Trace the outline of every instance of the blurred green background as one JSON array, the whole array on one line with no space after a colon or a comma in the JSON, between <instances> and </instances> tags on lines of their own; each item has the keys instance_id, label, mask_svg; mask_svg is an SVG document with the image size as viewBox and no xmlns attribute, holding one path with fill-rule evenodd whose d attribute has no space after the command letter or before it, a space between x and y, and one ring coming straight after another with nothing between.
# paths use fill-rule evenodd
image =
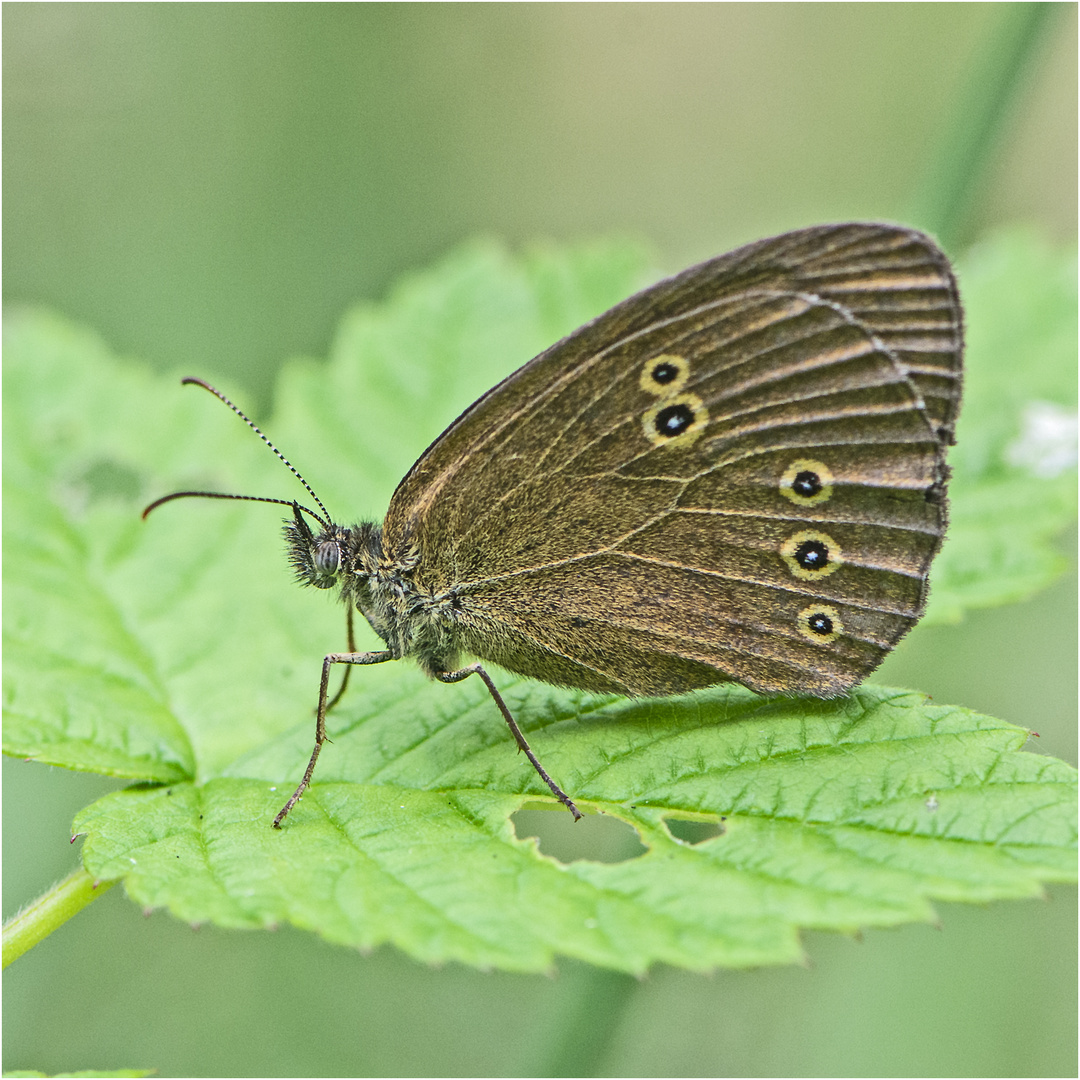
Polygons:
<instances>
[{"instance_id":1,"label":"blurred green background","mask_svg":"<svg viewBox=\"0 0 1080 1080\"><path fill-rule=\"evenodd\" d=\"M324 355L341 313L477 232L521 242L622 233L647 239L668 271L760 236L821 221L868 218L904 221L937 231L953 254L996 225L1025 222L1059 243L1075 243L1077 218L1077 33L1075 4L316 5L256 4L4 4L4 301L45 303L92 326L114 347L162 369L234 379L257 415L269 412L275 370L290 355ZM161 913L145 920L116 889L10 968L5 979L4 1069L155 1067L162 1075L1076 1075L1076 890L1053 887L1048 900L940 909L943 926L868 932L861 941L808 933L808 968L693 975L661 968L640 982L565 961L550 979L425 968L386 948L363 958L288 929L273 935L194 931ZM1076 761L1076 575L1028 602L912 634L881 677L1038 729L1038 750ZM4 916L34 897L75 864L67 833L75 811L116 784L35 765L4 761ZM986 150L959 183L948 171L968 140Z\"/></svg>"}]
</instances>

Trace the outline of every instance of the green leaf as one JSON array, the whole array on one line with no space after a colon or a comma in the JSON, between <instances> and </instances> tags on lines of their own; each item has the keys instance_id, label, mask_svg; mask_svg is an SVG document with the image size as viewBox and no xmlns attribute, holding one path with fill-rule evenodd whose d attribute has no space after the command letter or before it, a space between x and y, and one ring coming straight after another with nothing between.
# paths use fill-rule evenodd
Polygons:
<instances>
[{"instance_id":1,"label":"green leaf","mask_svg":"<svg viewBox=\"0 0 1080 1080\"><path fill-rule=\"evenodd\" d=\"M145 435L146 397L151 381L144 372L116 364L96 339L46 315L12 319L5 324L4 483L4 646L7 674L4 685L4 752L78 769L168 782L193 774L192 748L181 723L169 707L161 670L146 650L140 626L128 618L109 580L111 568L129 559L139 525L131 504L140 487L139 438ZM125 399L141 411L121 424Z\"/></svg>"},{"instance_id":2,"label":"green leaf","mask_svg":"<svg viewBox=\"0 0 1080 1080\"><path fill-rule=\"evenodd\" d=\"M950 487L951 522L945 545L934 565L928 622L956 622L965 610L1017 601L1048 585L1067 565L1052 541L1076 518L1077 366L1077 268L1075 252L1057 252L1028 233L1006 231L970 250L958 267L967 325L964 398L955 445L949 456L954 478Z\"/></svg>"},{"instance_id":3,"label":"green leaf","mask_svg":"<svg viewBox=\"0 0 1080 1080\"><path fill-rule=\"evenodd\" d=\"M126 1070L104 1071L90 1070L49 1074L37 1071L25 1070L6 1072L2 1074L4 1078L43 1078L51 1076L70 1078L141 1078L155 1075L155 1070L143 1070L130 1069Z\"/></svg>"},{"instance_id":4,"label":"green leaf","mask_svg":"<svg viewBox=\"0 0 1080 1080\"><path fill-rule=\"evenodd\" d=\"M512 741L481 684L431 685L408 663L362 668L336 712L314 785L278 833L268 823L297 781L310 752L320 657L345 645L336 598L293 586L281 550L279 507L199 501L172 503L139 522L140 508L169 490L218 490L288 498L296 485L247 430L206 395L112 357L96 338L46 314L23 311L5 323L5 752L147 782L96 802L78 817L86 869L101 880L122 879L134 900L193 921L257 927L287 921L356 947L392 941L416 957L522 970L545 969L559 953L634 972L660 960L698 969L795 961L800 927L854 928L932 918L931 901L1037 895L1040 882L1075 876L1075 772L1062 763L1021 751L1024 730L906 692L867 687L842 702L768 701L731 687L659 702L599 698L501 676L508 702L548 769L583 805L640 838L640 857L556 861L516 835L510 815L551 799ZM361 307L346 318L327 365L295 360L282 374L277 415L265 425L338 517L381 518L394 487L422 448L468 403L524 360L645 281L645 257L627 244L534 253L521 260L483 243L466 248L399 288L386 305ZM969 553L988 550L994 515L973 516L985 536L964 532L964 504L983 490L990 505L1012 428L1003 423L975 483L957 478L953 507L958 568L939 575L956 608L1029 589L1047 573L993 562L981 576ZM712 823L721 834L690 844L682 820ZM1023 546L1050 535L1046 527L1012 537ZM365 626L359 647L378 644Z\"/></svg>"},{"instance_id":5,"label":"green leaf","mask_svg":"<svg viewBox=\"0 0 1080 1080\"><path fill-rule=\"evenodd\" d=\"M508 704L520 716L542 718L534 736L549 767L587 808L623 820L637 829L646 853L620 862L556 862L516 835L507 817L543 790L531 768L513 753L482 687L426 687L396 704L337 724L325 771L280 833L267 827L286 790L257 775L282 776L279 760L297 770L303 757L277 746L237 767L248 777L120 792L99 801L78 816L87 869L99 878L123 877L130 897L145 907L166 907L184 920L238 927L269 927L285 920L340 943L367 948L389 941L427 962L452 960L519 971L544 970L558 953L637 973L658 961L695 969L797 961L799 926L846 930L934 918L930 899L973 900L1038 895L1040 880L1070 880L1074 870L1076 772L1062 762L1020 751L1028 732L969 711L931 706L920 695L869 687L840 703L765 702L739 687L669 701L600 700L524 682L508 688ZM675 839L664 821L684 817L720 823L722 834L695 846Z\"/></svg>"}]
</instances>

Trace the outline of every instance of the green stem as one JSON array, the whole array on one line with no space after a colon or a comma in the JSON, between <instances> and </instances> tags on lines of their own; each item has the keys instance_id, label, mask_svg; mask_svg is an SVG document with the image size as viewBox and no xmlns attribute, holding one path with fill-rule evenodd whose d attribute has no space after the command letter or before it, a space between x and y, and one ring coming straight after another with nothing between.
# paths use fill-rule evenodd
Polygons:
<instances>
[{"instance_id":1,"label":"green stem","mask_svg":"<svg viewBox=\"0 0 1080 1080\"><path fill-rule=\"evenodd\" d=\"M96 882L81 866L9 920L3 927L2 963L4 968L55 930L115 884L116 880Z\"/></svg>"},{"instance_id":2,"label":"green stem","mask_svg":"<svg viewBox=\"0 0 1080 1080\"><path fill-rule=\"evenodd\" d=\"M913 198L911 219L937 236L946 249L954 247L971 204L973 192L984 171L988 159L1000 141L1000 135L1016 96L1023 90L1045 26L1056 15L1054 3L1015 3L1003 6L1002 15L965 88L960 92L951 122L930 161Z\"/></svg>"},{"instance_id":3,"label":"green stem","mask_svg":"<svg viewBox=\"0 0 1080 1080\"><path fill-rule=\"evenodd\" d=\"M587 1077L600 1075L619 1033L623 1018L639 987L639 981L632 976L624 973L583 965L572 975L557 1023L551 1025L552 1039L540 1069L533 1075L553 1077Z\"/></svg>"}]
</instances>

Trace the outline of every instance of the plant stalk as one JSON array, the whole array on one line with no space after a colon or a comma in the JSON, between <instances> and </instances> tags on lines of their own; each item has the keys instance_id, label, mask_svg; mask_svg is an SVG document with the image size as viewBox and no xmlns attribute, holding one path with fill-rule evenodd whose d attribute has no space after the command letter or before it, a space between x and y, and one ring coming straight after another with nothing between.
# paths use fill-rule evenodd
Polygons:
<instances>
[{"instance_id":1,"label":"plant stalk","mask_svg":"<svg viewBox=\"0 0 1080 1080\"><path fill-rule=\"evenodd\" d=\"M11 918L3 927L2 966L6 969L11 963L116 884L116 880L97 882L80 866L68 876Z\"/></svg>"},{"instance_id":2,"label":"plant stalk","mask_svg":"<svg viewBox=\"0 0 1080 1080\"><path fill-rule=\"evenodd\" d=\"M935 235L946 250L955 250L972 206L974 192L983 177L991 155L998 148L1016 102L1032 78L1032 70L1049 21L1058 16L1055 2L1002 4L1002 15L951 110L951 119L925 169L911 202L911 220Z\"/></svg>"}]
</instances>

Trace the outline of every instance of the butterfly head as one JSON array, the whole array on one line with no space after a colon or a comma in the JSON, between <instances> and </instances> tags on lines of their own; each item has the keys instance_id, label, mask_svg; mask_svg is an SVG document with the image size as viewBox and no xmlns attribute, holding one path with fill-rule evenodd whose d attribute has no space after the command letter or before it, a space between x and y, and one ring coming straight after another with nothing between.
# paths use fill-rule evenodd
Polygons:
<instances>
[{"instance_id":1,"label":"butterfly head","mask_svg":"<svg viewBox=\"0 0 1080 1080\"><path fill-rule=\"evenodd\" d=\"M156 500L143 510L144 518L161 505L179 498L199 497L272 503L291 507L293 518L284 522L289 559L300 582L321 589L333 588L345 573L344 587L349 588L349 571L353 569L359 552L370 547L369 538L375 526L359 526L350 529L334 524L324 505L304 478L249 417L221 392L203 380L189 377L182 380L184 384L197 385L211 393L237 414L293 474L308 492L318 508L317 512L293 500L218 492L182 491L172 493ZM308 519L317 526L315 532Z\"/></svg>"},{"instance_id":2,"label":"butterfly head","mask_svg":"<svg viewBox=\"0 0 1080 1080\"><path fill-rule=\"evenodd\" d=\"M342 571L348 569L354 547L354 531L317 518L319 530L314 532L304 516L305 509L293 503L293 520L286 519L284 528L289 560L300 583L322 589L332 588L337 584Z\"/></svg>"}]
</instances>

